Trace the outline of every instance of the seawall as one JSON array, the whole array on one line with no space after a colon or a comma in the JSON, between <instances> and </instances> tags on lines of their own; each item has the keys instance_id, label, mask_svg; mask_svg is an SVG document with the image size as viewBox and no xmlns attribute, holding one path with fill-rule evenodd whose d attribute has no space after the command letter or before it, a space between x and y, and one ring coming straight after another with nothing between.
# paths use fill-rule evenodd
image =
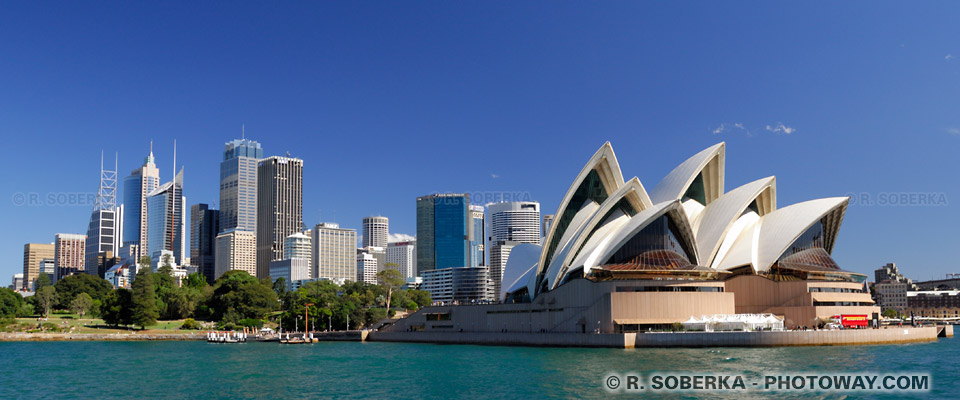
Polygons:
<instances>
[{"instance_id":1,"label":"seawall","mask_svg":"<svg viewBox=\"0 0 960 400\"><path fill-rule=\"evenodd\" d=\"M436 332L371 332L366 340L372 341L494 345L523 346L635 348L633 347L765 347L788 346L820 346L919 342L937 340L938 326L877 329L761 332L695 332L594 334L570 333Z\"/></svg>"}]
</instances>

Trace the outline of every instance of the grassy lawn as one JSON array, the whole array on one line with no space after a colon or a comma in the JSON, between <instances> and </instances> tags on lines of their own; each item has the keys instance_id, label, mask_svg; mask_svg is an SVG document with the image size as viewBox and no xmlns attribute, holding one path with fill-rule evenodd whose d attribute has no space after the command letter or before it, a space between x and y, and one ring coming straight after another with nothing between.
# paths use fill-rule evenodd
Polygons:
<instances>
[{"instance_id":1,"label":"grassy lawn","mask_svg":"<svg viewBox=\"0 0 960 400\"><path fill-rule=\"evenodd\" d=\"M18 322L30 325L34 325L42 323L51 323L61 327L73 328L72 333L98 333L102 334L119 333L130 333L131 329L108 327L102 319L96 318L85 317L81 320L76 314L51 314L46 321L38 321L36 317L26 318L17 318ZM177 329L182 325L183 320L174 320L170 321L158 321L156 324L148 326L145 331L138 331L138 333L186 334L201 332L196 330L181 330Z\"/></svg>"}]
</instances>

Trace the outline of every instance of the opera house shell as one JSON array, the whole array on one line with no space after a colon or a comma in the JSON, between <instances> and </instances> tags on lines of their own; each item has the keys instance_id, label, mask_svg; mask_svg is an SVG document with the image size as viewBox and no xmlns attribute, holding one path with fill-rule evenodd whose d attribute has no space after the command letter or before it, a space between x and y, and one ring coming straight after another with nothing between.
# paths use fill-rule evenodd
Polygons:
<instances>
[{"instance_id":1,"label":"opera house shell","mask_svg":"<svg viewBox=\"0 0 960 400\"><path fill-rule=\"evenodd\" d=\"M770 313L784 317L786 326L813 326L834 314L872 314L879 312L863 284L867 276L843 270L831 257L849 200L845 197L816 199L778 208L775 176L762 178L725 191L725 143L720 143L703 150L681 163L649 191L637 177L625 181L611 144L606 142L589 160L566 191L541 246L526 243L513 249L505 269L500 304L477 308L461 307L449 318L458 329L563 332L628 332L659 328L707 314Z\"/></svg>"}]
</instances>

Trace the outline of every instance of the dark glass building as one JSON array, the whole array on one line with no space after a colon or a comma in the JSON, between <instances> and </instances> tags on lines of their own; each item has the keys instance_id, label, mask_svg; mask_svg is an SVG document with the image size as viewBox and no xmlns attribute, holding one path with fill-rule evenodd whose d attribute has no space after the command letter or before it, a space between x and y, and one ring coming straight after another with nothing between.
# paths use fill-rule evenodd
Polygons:
<instances>
[{"instance_id":1,"label":"dark glass building","mask_svg":"<svg viewBox=\"0 0 960 400\"><path fill-rule=\"evenodd\" d=\"M205 277L208 283L212 284L215 279L215 249L216 237L219 231L219 211L215 209L210 209L207 204L200 203L192 205L190 211L191 216L190 229L190 260L192 265L197 267L198 271Z\"/></svg>"},{"instance_id":2,"label":"dark glass building","mask_svg":"<svg viewBox=\"0 0 960 400\"><path fill-rule=\"evenodd\" d=\"M417 237L418 241L417 258L417 272L419 277L423 271L446 268L462 267L471 265L471 216L469 204L469 194L434 194L417 198Z\"/></svg>"}]
</instances>

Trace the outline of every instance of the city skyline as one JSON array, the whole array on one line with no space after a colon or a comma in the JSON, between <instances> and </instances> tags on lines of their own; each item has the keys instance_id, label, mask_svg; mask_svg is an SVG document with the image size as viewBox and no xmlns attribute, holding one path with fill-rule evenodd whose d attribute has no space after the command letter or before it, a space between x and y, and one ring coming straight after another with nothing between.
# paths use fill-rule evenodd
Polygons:
<instances>
[{"instance_id":1,"label":"city skyline","mask_svg":"<svg viewBox=\"0 0 960 400\"><path fill-rule=\"evenodd\" d=\"M947 11L918 9L910 18L930 20L919 30L877 22L891 7L857 11L856 25L863 35L844 35L853 6L837 6L848 11L829 16L798 6L793 21L740 16L734 11L724 23L714 22L712 5L689 11L667 23L643 16L639 21L617 16L623 9L644 10L644 5L603 6L594 11L607 19L606 27L574 25L576 10L557 6L549 19L535 18L540 9L522 5L516 10L538 35L525 35L527 27L481 21L471 6L438 6L448 16L424 21L422 31L403 30L421 9L384 8L351 14L334 7L324 14L311 7L284 23L268 15L261 23L272 29L238 26L233 21L257 12L240 6L217 18L183 16L181 32L167 32L158 23L136 17L127 22L106 8L68 6L81 18L51 15L49 19L14 18L19 8L37 8L41 5L15 5L0 26L2 33L29 37L34 49L64 48L62 53L31 51L15 43L0 44L22 67L0 66L14 96L0 101L9 114L0 125L14 148L47 150L58 157L8 178L2 210L18 231L0 233L0 276L21 272L24 243L52 243L55 232L85 232L94 203L71 205L68 195L95 194L99 151L119 153L119 179L140 165L152 139L161 182L170 181L172 141L178 139L178 166L184 166L189 204L206 203L219 210L219 165L224 143L243 136L264 144L265 156L287 154L304 159L303 224L309 227L322 220L359 230L363 216L386 215L394 233L415 234L415 197L430 193L462 192L519 201L540 201L544 215L554 213L569 177L584 161L581 150L612 141L622 154L634 154L623 164L647 183L665 177L670 162L722 139L732 145L727 174L731 188L756 180L754 166L761 164L787 188L777 194L788 204L814 197L853 195L835 258L845 269L865 274L892 261L916 279L935 279L958 270L940 250L958 244L951 225L960 214L949 202L960 195L950 173L956 168L952 154L960 145L960 123L955 114L959 49L944 47L942 38L957 37ZM395 46L355 29L360 20L373 20L397 31ZM151 54L169 54L174 48L183 50L143 70L154 78L132 75L125 64L145 65ZM128 24L141 25L130 40L142 39L142 49L112 38ZM24 150L2 161L7 170L37 162ZM87 13L103 15L103 30L76 29ZM375 160L357 161L371 143L390 150ZM235 38L266 33L269 40L239 47ZM387 169L401 169L404 178L369 181ZM18 205L18 195L39 195L40 205ZM776 16L774 8L762 5L752 15ZM817 156L827 144L844 157ZM90 52L90 42L121 50ZM878 206L882 195L906 201ZM805 24L830 27L820 31L796 29ZM193 41L209 30L228 32ZM466 158L458 151L469 145L475 157ZM467 24L478 28L470 34L455 28ZM291 47L272 48L264 43L289 42ZM821 73L824 62L837 68L830 74ZM477 55L489 60L481 67L473 65ZM651 53L667 62L647 63ZM669 47L659 38L664 34L673 37ZM729 38L755 37L743 43Z\"/></svg>"}]
</instances>

